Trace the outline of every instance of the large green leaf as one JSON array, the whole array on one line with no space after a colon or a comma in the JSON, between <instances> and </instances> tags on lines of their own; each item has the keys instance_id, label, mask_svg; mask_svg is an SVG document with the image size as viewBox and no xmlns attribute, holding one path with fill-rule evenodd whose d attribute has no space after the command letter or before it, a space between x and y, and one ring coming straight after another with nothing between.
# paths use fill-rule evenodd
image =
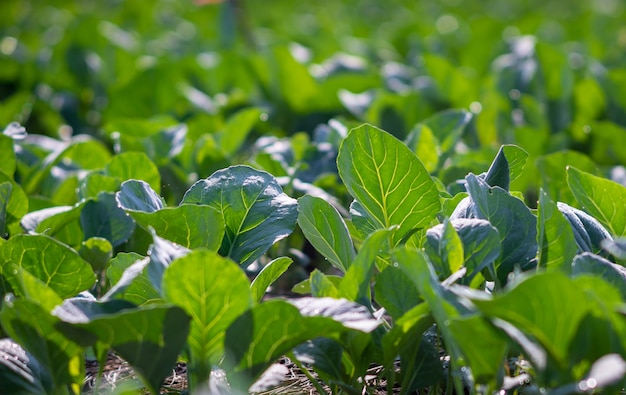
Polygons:
<instances>
[{"instance_id":1,"label":"large green leaf","mask_svg":"<svg viewBox=\"0 0 626 395\"><path fill-rule=\"evenodd\" d=\"M245 267L266 252L275 242L291 234L297 219L297 201L286 195L274 177L267 173L245 166L234 166L216 172L206 179L196 182L185 194L181 203L206 205L215 208L223 215L226 231L219 254L227 256Z\"/></svg>"},{"instance_id":2,"label":"large green leaf","mask_svg":"<svg viewBox=\"0 0 626 395\"><path fill-rule=\"evenodd\" d=\"M437 225L426 232L426 241L425 248L429 256L437 274L438 278L445 279L458 270L464 265L464 247L459 235L450 220L446 219L443 224Z\"/></svg>"},{"instance_id":3,"label":"large green leaf","mask_svg":"<svg viewBox=\"0 0 626 395\"><path fill-rule=\"evenodd\" d=\"M573 232L575 241L580 252L585 252L604 253L604 243L612 241L612 237L608 230L601 225L596 219L583 211L570 206L561 202L557 202L557 208L569 223Z\"/></svg>"},{"instance_id":4,"label":"large green leaf","mask_svg":"<svg viewBox=\"0 0 626 395\"><path fill-rule=\"evenodd\" d=\"M256 123L260 121L261 110L258 108L247 108L238 112L228 119L224 129L218 133L217 138L219 146L223 153L228 157L230 157L236 153L239 148L244 142L246 138Z\"/></svg>"},{"instance_id":5,"label":"large green leaf","mask_svg":"<svg viewBox=\"0 0 626 395\"><path fill-rule=\"evenodd\" d=\"M165 204L163 200L151 187L146 181L132 179L123 182L120 187L120 191L115 194L116 201L120 207L126 210L150 213L155 212L164 208Z\"/></svg>"},{"instance_id":6,"label":"large green leaf","mask_svg":"<svg viewBox=\"0 0 626 395\"><path fill-rule=\"evenodd\" d=\"M441 209L441 203L436 185L421 162L409 148L387 132L369 125L364 125L352 130L341 145L337 161L340 176L351 194L370 215L374 220L378 228L388 228L394 225L400 226L400 231L394 235L394 243L399 242L406 233L416 228L424 227L434 219Z\"/></svg>"},{"instance_id":7,"label":"large green leaf","mask_svg":"<svg viewBox=\"0 0 626 395\"><path fill-rule=\"evenodd\" d=\"M82 291L90 288L94 283L96 278L89 264L83 260L74 250L50 237L43 235L17 235L0 246L0 266L3 276L11 282L13 277L18 274L10 270L4 270L7 263L11 262L27 271L50 287L62 298L71 297Z\"/></svg>"},{"instance_id":8,"label":"large green leaf","mask_svg":"<svg viewBox=\"0 0 626 395\"><path fill-rule=\"evenodd\" d=\"M97 200L90 200L86 202L80 213L80 221L86 239L94 237L99 237L107 239L115 248L128 240L135 230L135 222L118 206L113 193L105 192L98 194Z\"/></svg>"},{"instance_id":9,"label":"large green leaf","mask_svg":"<svg viewBox=\"0 0 626 395\"><path fill-rule=\"evenodd\" d=\"M597 255L586 252L575 257L571 265L572 276L576 277L587 274L598 276L603 279L606 283L610 284L621 293L622 298L626 299L626 268L622 266L609 261Z\"/></svg>"},{"instance_id":10,"label":"large green leaf","mask_svg":"<svg viewBox=\"0 0 626 395\"><path fill-rule=\"evenodd\" d=\"M207 379L212 366L218 362L224 351L224 336L226 330L234 320L253 305L253 301L249 282L243 271L233 262L211 251L197 250L171 262L163 277L163 293L166 300L183 308L192 318L188 341L190 357L190 367L199 380Z\"/></svg>"},{"instance_id":11,"label":"large green leaf","mask_svg":"<svg viewBox=\"0 0 626 395\"><path fill-rule=\"evenodd\" d=\"M298 223L305 236L314 247L336 267L345 273L351 265L355 255L354 248L346 224L335 208L323 199L306 195L298 199L299 208L298 219Z\"/></svg>"},{"instance_id":12,"label":"large green leaf","mask_svg":"<svg viewBox=\"0 0 626 395\"><path fill-rule=\"evenodd\" d=\"M170 374L180 352L187 339L190 318L180 307L168 305L155 305L138 308L123 308L124 304L116 301L102 303L84 299L70 299L54 311L54 315L64 321L56 326L68 336L76 340L80 338L88 343L98 341L107 347L111 347L133 367L153 394L157 394L164 379Z\"/></svg>"},{"instance_id":13,"label":"large green leaf","mask_svg":"<svg viewBox=\"0 0 626 395\"><path fill-rule=\"evenodd\" d=\"M415 284L411 280L401 269L391 266L387 266L381 273L377 275L374 287L375 295L375 299L378 304L385 308L386 312L394 319L398 319L421 302L420 296Z\"/></svg>"},{"instance_id":14,"label":"large green leaf","mask_svg":"<svg viewBox=\"0 0 626 395\"><path fill-rule=\"evenodd\" d=\"M548 196L545 191L541 190L539 198L538 217L538 265L546 267L560 269L569 272L577 249L576 242L572 228L567 220L559 210L557 206Z\"/></svg>"},{"instance_id":15,"label":"large green leaf","mask_svg":"<svg viewBox=\"0 0 626 395\"><path fill-rule=\"evenodd\" d=\"M589 312L589 304L583 291L574 284L572 280L557 272L536 274L525 279L506 292L495 297L491 300L472 300L481 312L489 317L499 318L512 324L522 331L533 336L552 357L559 367L553 367L561 369L568 367L568 350L571 339L575 334L581 319Z\"/></svg>"},{"instance_id":16,"label":"large green leaf","mask_svg":"<svg viewBox=\"0 0 626 395\"><path fill-rule=\"evenodd\" d=\"M567 181L570 188L576 199L583 207L588 212L602 223L615 236L626 236L626 187L615 182L604 178L598 177L570 166L567 170Z\"/></svg>"},{"instance_id":17,"label":"large green leaf","mask_svg":"<svg viewBox=\"0 0 626 395\"><path fill-rule=\"evenodd\" d=\"M5 299L0 312L0 320L3 328L10 337L36 358L42 368L47 371L52 382L52 386L56 391L64 388L71 389L71 393L78 393L84 377L84 371L83 348L66 337L56 329L60 319L53 316L34 301L22 299Z\"/></svg>"},{"instance_id":18,"label":"large green leaf","mask_svg":"<svg viewBox=\"0 0 626 395\"><path fill-rule=\"evenodd\" d=\"M440 144L443 152L449 152L455 145L460 138L465 128L470 122L472 119L472 113L465 110L455 109L448 109L450 110L440 111L423 121L424 124L433 132Z\"/></svg>"},{"instance_id":19,"label":"large green leaf","mask_svg":"<svg viewBox=\"0 0 626 395\"><path fill-rule=\"evenodd\" d=\"M14 148L14 139L0 132L0 155L3 159L0 163L0 170L11 177L14 173L16 168L16 160Z\"/></svg>"},{"instance_id":20,"label":"large green leaf","mask_svg":"<svg viewBox=\"0 0 626 395\"><path fill-rule=\"evenodd\" d=\"M533 265L537 249L537 219L522 201L512 196L500 187L491 187L483 180L470 173L466 178L468 190L471 198L474 213L480 218L488 220L498 231L502 245L500 261L496 268L498 278L501 283L506 283L508 274L513 271L516 266L525 269Z\"/></svg>"}]
</instances>

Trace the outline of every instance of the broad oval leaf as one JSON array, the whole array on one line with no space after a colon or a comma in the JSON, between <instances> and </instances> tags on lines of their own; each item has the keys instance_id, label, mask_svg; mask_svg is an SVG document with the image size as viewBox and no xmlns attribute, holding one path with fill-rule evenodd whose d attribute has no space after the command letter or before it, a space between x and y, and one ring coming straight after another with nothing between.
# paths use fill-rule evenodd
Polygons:
<instances>
[{"instance_id":1,"label":"broad oval leaf","mask_svg":"<svg viewBox=\"0 0 626 395\"><path fill-rule=\"evenodd\" d=\"M181 203L206 205L216 209L223 215L225 226L225 235L219 252L239 263L242 267L246 267L263 254L276 242L288 236L293 231L297 218L297 201L286 195L274 177L266 172L256 170L247 166L234 166L216 172L206 179L196 182L185 194Z\"/></svg>"},{"instance_id":2,"label":"broad oval leaf","mask_svg":"<svg viewBox=\"0 0 626 395\"><path fill-rule=\"evenodd\" d=\"M351 131L341 145L337 161L340 176L351 194L373 218L378 228L388 228L394 225L400 226L400 231L395 234L394 242L399 242L408 231L425 226L432 221L441 209L441 203L436 185L422 163L408 147L387 132L367 124Z\"/></svg>"},{"instance_id":3,"label":"broad oval leaf","mask_svg":"<svg viewBox=\"0 0 626 395\"><path fill-rule=\"evenodd\" d=\"M166 300L183 308L192 318L191 327L188 340L191 362L202 372L209 372L212 365L218 362L224 351L224 336L226 330L234 320L253 305L253 301L249 281L241 268L227 258L221 257L215 252L203 250L195 250L184 256L173 261L166 271L163 277L163 293Z\"/></svg>"},{"instance_id":4,"label":"broad oval leaf","mask_svg":"<svg viewBox=\"0 0 626 395\"><path fill-rule=\"evenodd\" d=\"M82 291L90 288L95 282L95 275L89 264L82 259L74 250L50 237L43 235L17 235L0 246L0 267L7 266L4 264L10 262L24 269L50 287L62 298L67 298L75 295ZM15 274L8 270L2 270L2 275L10 281Z\"/></svg>"},{"instance_id":5,"label":"broad oval leaf","mask_svg":"<svg viewBox=\"0 0 626 395\"><path fill-rule=\"evenodd\" d=\"M570 188L576 199L583 207L588 212L602 223L615 236L626 236L626 187L604 178L598 177L570 166L567 170L567 181Z\"/></svg>"},{"instance_id":6,"label":"broad oval leaf","mask_svg":"<svg viewBox=\"0 0 626 395\"><path fill-rule=\"evenodd\" d=\"M345 273L351 265L355 255L353 244L346 225L340 215L334 207L321 198L306 195L298 199L299 208L298 223L305 236L314 247L336 267Z\"/></svg>"},{"instance_id":7,"label":"broad oval leaf","mask_svg":"<svg viewBox=\"0 0 626 395\"><path fill-rule=\"evenodd\" d=\"M71 246L78 246L84 239L84 235L81 227L80 220L82 210L86 202L82 201L73 206L57 206L43 209L31 212L25 215L20 222L23 229L30 233L43 233Z\"/></svg>"}]
</instances>

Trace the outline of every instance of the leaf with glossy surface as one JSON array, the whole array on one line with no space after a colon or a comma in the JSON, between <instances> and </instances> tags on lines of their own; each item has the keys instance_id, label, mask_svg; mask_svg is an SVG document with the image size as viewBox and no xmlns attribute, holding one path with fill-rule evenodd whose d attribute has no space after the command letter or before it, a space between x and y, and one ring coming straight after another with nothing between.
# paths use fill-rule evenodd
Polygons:
<instances>
[{"instance_id":1,"label":"leaf with glossy surface","mask_svg":"<svg viewBox=\"0 0 626 395\"><path fill-rule=\"evenodd\" d=\"M219 252L239 263L242 267L246 267L263 254L276 242L288 236L293 231L297 218L297 201L286 195L274 177L267 173L245 166L234 166L216 172L207 179L198 181L186 192L181 203L207 205L217 209L224 217L225 235Z\"/></svg>"},{"instance_id":2,"label":"leaf with glossy surface","mask_svg":"<svg viewBox=\"0 0 626 395\"><path fill-rule=\"evenodd\" d=\"M598 177L570 166L567 170L567 181L570 188L576 199L584 208L588 212L605 226L615 236L626 236L626 187L604 178Z\"/></svg>"},{"instance_id":3,"label":"leaf with glossy surface","mask_svg":"<svg viewBox=\"0 0 626 395\"><path fill-rule=\"evenodd\" d=\"M191 362L201 378L210 372L211 366L218 362L224 351L224 338L226 330L234 320L254 304L249 282L243 271L233 262L211 251L197 250L173 261L163 276L163 293L166 300L181 307L192 317L190 333L188 340Z\"/></svg>"},{"instance_id":4,"label":"leaf with glossy surface","mask_svg":"<svg viewBox=\"0 0 626 395\"><path fill-rule=\"evenodd\" d=\"M560 269L567 273L571 270L571 264L576 254L577 247L571 225L559 210L557 206L548 196L545 191L540 190L538 213L538 265L552 269Z\"/></svg>"},{"instance_id":5,"label":"leaf with glossy surface","mask_svg":"<svg viewBox=\"0 0 626 395\"><path fill-rule=\"evenodd\" d=\"M401 226L394 238L394 244L400 241L406 233L416 228L424 227L434 219L441 209L441 203L436 185L421 162L409 148L387 132L369 125L364 125L352 130L341 145L337 161L340 176L351 194L370 215L375 221L377 228L388 228L394 225Z\"/></svg>"},{"instance_id":6,"label":"leaf with glossy surface","mask_svg":"<svg viewBox=\"0 0 626 395\"><path fill-rule=\"evenodd\" d=\"M299 210L298 217L298 223L305 236L314 247L336 267L345 273L351 265L356 254L346 224L335 208L323 199L316 197L306 195L298 199Z\"/></svg>"},{"instance_id":7,"label":"leaf with glossy surface","mask_svg":"<svg viewBox=\"0 0 626 395\"><path fill-rule=\"evenodd\" d=\"M90 288L95 283L95 275L88 263L81 259L77 253L67 246L45 235L17 235L0 246L0 267L10 262L24 269L50 287L62 298L71 297L82 291ZM8 270L2 270L2 275L10 281L15 274Z\"/></svg>"},{"instance_id":8,"label":"leaf with glossy surface","mask_svg":"<svg viewBox=\"0 0 626 395\"><path fill-rule=\"evenodd\" d=\"M153 190L147 182L139 180L127 180L122 183L120 187L120 191L115 194L116 201L122 209L150 213L160 210L165 206L163 199Z\"/></svg>"},{"instance_id":9,"label":"leaf with glossy surface","mask_svg":"<svg viewBox=\"0 0 626 395\"><path fill-rule=\"evenodd\" d=\"M85 238L100 237L109 240L115 248L128 240L135 230L135 222L118 206L113 193L102 192L98 195L97 200L90 200L86 202L80 214L80 220Z\"/></svg>"},{"instance_id":10,"label":"leaf with glossy surface","mask_svg":"<svg viewBox=\"0 0 626 395\"><path fill-rule=\"evenodd\" d=\"M260 302L269 286L275 282L289 267L293 261L290 257L279 257L268 263L254 279L251 284L251 290L253 295L253 299L257 302Z\"/></svg>"},{"instance_id":11,"label":"leaf with glossy surface","mask_svg":"<svg viewBox=\"0 0 626 395\"><path fill-rule=\"evenodd\" d=\"M522 172L527 160L528 153L522 149L514 145L505 145L500 148L485 177L485 180L491 187L498 186L507 191L509 191L510 183L514 181Z\"/></svg>"},{"instance_id":12,"label":"leaf with glossy surface","mask_svg":"<svg viewBox=\"0 0 626 395\"><path fill-rule=\"evenodd\" d=\"M496 269L498 278L501 283L506 283L508 274L513 271L516 266L525 269L532 265L537 251L537 219L522 201L512 196L500 187L490 187L486 182L470 173L466 178L473 206L473 210L479 218L488 220L498 231L502 245L500 262Z\"/></svg>"},{"instance_id":13,"label":"leaf with glossy surface","mask_svg":"<svg viewBox=\"0 0 626 395\"><path fill-rule=\"evenodd\" d=\"M464 263L464 246L458 234L450 220L446 219L443 223L429 229L426 233L426 238L427 242L425 248L435 268L438 278L443 279L448 277L462 267Z\"/></svg>"}]
</instances>

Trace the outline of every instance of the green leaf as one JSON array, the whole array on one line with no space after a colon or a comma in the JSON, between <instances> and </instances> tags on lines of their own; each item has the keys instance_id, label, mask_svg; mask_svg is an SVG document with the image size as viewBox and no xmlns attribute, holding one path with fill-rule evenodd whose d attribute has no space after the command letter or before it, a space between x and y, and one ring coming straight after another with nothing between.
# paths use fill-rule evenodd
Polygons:
<instances>
[{"instance_id":1,"label":"green leaf","mask_svg":"<svg viewBox=\"0 0 626 395\"><path fill-rule=\"evenodd\" d=\"M33 233L43 233L71 246L78 246L84 239L84 234L80 222L81 212L87 201L82 201L73 206L57 206L43 209L31 212L25 215L20 222L21 226L26 232Z\"/></svg>"},{"instance_id":2,"label":"green leaf","mask_svg":"<svg viewBox=\"0 0 626 395\"><path fill-rule=\"evenodd\" d=\"M439 143L432 130L427 125L419 124L414 127L406 138L405 143L416 155L422 162L429 173L432 173L436 171L438 167L441 150Z\"/></svg>"},{"instance_id":3,"label":"green leaf","mask_svg":"<svg viewBox=\"0 0 626 395\"><path fill-rule=\"evenodd\" d=\"M280 257L273 260L263 267L261 271L251 283L251 290L253 295L253 299L257 302L260 302L269 286L275 282L289 267L293 261L291 258L285 257Z\"/></svg>"},{"instance_id":4,"label":"green leaf","mask_svg":"<svg viewBox=\"0 0 626 395\"><path fill-rule=\"evenodd\" d=\"M517 266L524 270L532 265L537 251L537 219L522 201L512 196L500 187L490 187L486 182L470 173L466 178L474 211L479 218L488 220L498 231L502 245L500 262L496 269L498 278L501 283L506 283L508 274Z\"/></svg>"},{"instance_id":5,"label":"green leaf","mask_svg":"<svg viewBox=\"0 0 626 395\"><path fill-rule=\"evenodd\" d=\"M108 240L102 238L94 237L83 242L78 252L82 259L89 263L94 271L99 271L104 269L113 255L113 248L111 244Z\"/></svg>"},{"instance_id":6,"label":"green leaf","mask_svg":"<svg viewBox=\"0 0 626 395\"><path fill-rule=\"evenodd\" d=\"M440 111L423 121L423 122L434 134L437 139L440 143L442 152L449 152L455 145L460 138L465 128L470 122L472 119L472 113L465 110L453 109Z\"/></svg>"},{"instance_id":7,"label":"green leaf","mask_svg":"<svg viewBox=\"0 0 626 395\"><path fill-rule=\"evenodd\" d=\"M159 193L161 189L161 177L157 167L144 152L124 152L114 156L105 168L106 175L118 178L121 181L133 179L142 180L148 183L153 190Z\"/></svg>"},{"instance_id":8,"label":"green leaf","mask_svg":"<svg viewBox=\"0 0 626 395\"><path fill-rule=\"evenodd\" d=\"M67 338L56 329L60 319L53 316L34 301L19 299L9 299L4 300L0 314L0 321L7 334L40 362L42 368L48 372L51 379L51 385L53 389L72 388L72 393L77 393L84 378L84 371L83 348Z\"/></svg>"},{"instance_id":9,"label":"green leaf","mask_svg":"<svg viewBox=\"0 0 626 395\"><path fill-rule=\"evenodd\" d=\"M190 318L180 307L168 305L153 305L140 308L123 308L124 304L117 301L103 303L82 299L68 300L53 313L64 322L58 326L68 337L79 338L81 331L91 334L81 336L86 341L99 341L107 347L111 347L133 367L153 394L158 394L163 380L170 375L182 348L186 341L189 330Z\"/></svg>"},{"instance_id":10,"label":"green leaf","mask_svg":"<svg viewBox=\"0 0 626 395\"><path fill-rule=\"evenodd\" d=\"M558 269L562 270L566 273L571 270L571 264L576 254L577 247L572 228L557 206L548 196L545 191L540 190L538 213L538 262L539 266Z\"/></svg>"},{"instance_id":11,"label":"green leaf","mask_svg":"<svg viewBox=\"0 0 626 395\"><path fill-rule=\"evenodd\" d=\"M615 236L626 236L626 187L610 180L598 177L570 166L567 170L567 181L570 188L576 199L583 207L588 212L602 223Z\"/></svg>"},{"instance_id":12,"label":"green leaf","mask_svg":"<svg viewBox=\"0 0 626 395\"><path fill-rule=\"evenodd\" d=\"M111 260L107 271L107 278L112 286L109 290L100 300L107 301L111 299L123 299L137 305L141 305L160 302L162 300L159 291L153 286L151 281L145 268L150 264L150 258L145 258L138 254L134 253L119 253L116 257Z\"/></svg>"},{"instance_id":13,"label":"green leaf","mask_svg":"<svg viewBox=\"0 0 626 395\"><path fill-rule=\"evenodd\" d=\"M340 384L349 385L344 379L345 375L342 363L343 348L339 342L329 338L319 337L305 342L294 349L293 354L301 363L305 363L312 367L322 380L328 383L333 382Z\"/></svg>"},{"instance_id":14,"label":"green leaf","mask_svg":"<svg viewBox=\"0 0 626 395\"><path fill-rule=\"evenodd\" d=\"M436 185L418 158L401 142L387 132L369 125L364 125L352 130L341 145L337 161L340 176L350 193L375 220L377 228L388 228L394 225L400 226L400 231L396 233L393 242L394 246L411 230L425 226L431 222L442 208Z\"/></svg>"},{"instance_id":15,"label":"green leaf","mask_svg":"<svg viewBox=\"0 0 626 395\"><path fill-rule=\"evenodd\" d=\"M116 201L121 208L125 210L136 211L150 213L160 210L165 206L163 199L151 188L149 184L144 181L138 180L128 180L121 183L120 191L115 194Z\"/></svg>"},{"instance_id":16,"label":"green leaf","mask_svg":"<svg viewBox=\"0 0 626 395\"><path fill-rule=\"evenodd\" d=\"M135 222L118 206L113 193L103 192L98 195L97 200L90 200L85 203L80 215L80 220L86 240L93 237L99 237L107 239L115 248L128 240L135 230Z\"/></svg>"},{"instance_id":17,"label":"green leaf","mask_svg":"<svg viewBox=\"0 0 626 395\"><path fill-rule=\"evenodd\" d=\"M0 184L0 238L4 238L7 234L7 208L9 200L11 196L12 186L10 182L4 182Z\"/></svg>"},{"instance_id":18,"label":"green leaf","mask_svg":"<svg viewBox=\"0 0 626 395\"><path fill-rule=\"evenodd\" d=\"M240 390L246 391L250 385L270 364L296 346L308 340L322 336L326 337L349 330L369 332L376 328L379 324L365 307L349 301L329 298L301 298L290 303L280 300L272 300L255 306L238 317L227 330L225 340L227 360L226 365L231 384L236 386Z\"/></svg>"},{"instance_id":19,"label":"green leaf","mask_svg":"<svg viewBox=\"0 0 626 395\"><path fill-rule=\"evenodd\" d=\"M440 358L438 348L424 336L420 341L416 343L412 349L407 349L404 353L400 354L400 381L403 395L413 393L418 389L435 385L442 381L445 377L444 372Z\"/></svg>"},{"instance_id":20,"label":"green leaf","mask_svg":"<svg viewBox=\"0 0 626 395\"><path fill-rule=\"evenodd\" d=\"M387 229L379 229L367 237L354 261L345 274L339 286L340 295L349 300L357 302L365 306L371 307L371 282L376 260L379 256L384 245L391 235L393 235L393 230Z\"/></svg>"},{"instance_id":21,"label":"green leaf","mask_svg":"<svg viewBox=\"0 0 626 395\"><path fill-rule=\"evenodd\" d=\"M8 394L36 394L53 393L53 388L49 372L45 370L33 355L25 350L17 343L10 338L0 339L0 381L3 385L2 392Z\"/></svg>"},{"instance_id":22,"label":"green leaf","mask_svg":"<svg viewBox=\"0 0 626 395\"><path fill-rule=\"evenodd\" d=\"M217 134L217 138L219 146L223 153L228 157L234 155L242 144L243 144L247 136L255 125L260 120L261 110L257 108L245 108L229 118L224 129Z\"/></svg>"},{"instance_id":23,"label":"green leaf","mask_svg":"<svg viewBox=\"0 0 626 395\"><path fill-rule=\"evenodd\" d=\"M343 219L334 207L323 199L306 195L298 199L299 210L298 217L298 223L305 236L314 247L336 267L345 273L348 269L354 260L355 254L354 248L346 225Z\"/></svg>"},{"instance_id":24,"label":"green leaf","mask_svg":"<svg viewBox=\"0 0 626 395\"><path fill-rule=\"evenodd\" d=\"M0 171L0 185L8 181L11 185L11 192L6 202L4 203L5 207L5 225L11 235L21 233L21 229L19 225L19 220L28 212L28 198L21 186L16 183L13 178Z\"/></svg>"},{"instance_id":25,"label":"green leaf","mask_svg":"<svg viewBox=\"0 0 626 395\"><path fill-rule=\"evenodd\" d=\"M427 242L425 247L437 274L438 278L445 279L458 270L464 265L464 246L454 226L450 220L446 219L443 224L437 225L426 232Z\"/></svg>"},{"instance_id":26,"label":"green leaf","mask_svg":"<svg viewBox=\"0 0 626 395\"><path fill-rule=\"evenodd\" d=\"M421 303L412 308L399 318L395 320L394 324L390 330L383 336L382 341L385 365L388 366L393 363L397 356L416 347L421 338L426 330L433 325L434 321L427 303ZM393 270L401 271L401 269L397 268Z\"/></svg>"},{"instance_id":27,"label":"green leaf","mask_svg":"<svg viewBox=\"0 0 626 395\"><path fill-rule=\"evenodd\" d=\"M467 273L461 282L467 284L480 272L494 263L501 253L500 237L497 230L488 221L479 219L458 219L450 221L458 234L463 244L464 260Z\"/></svg>"},{"instance_id":28,"label":"green leaf","mask_svg":"<svg viewBox=\"0 0 626 395\"><path fill-rule=\"evenodd\" d=\"M183 308L192 318L190 333L188 339L191 369L198 374L199 379L207 379L212 365L218 362L224 351L224 341L225 331L233 321L253 305L253 300L248 280L242 269L228 259L210 251L196 250L172 262L163 276L163 293L166 300Z\"/></svg>"},{"instance_id":29,"label":"green leaf","mask_svg":"<svg viewBox=\"0 0 626 395\"><path fill-rule=\"evenodd\" d=\"M323 273L318 269L314 269L310 274L309 278L310 292L312 296L317 297L327 297L340 298L340 293L339 289L340 281L339 284L332 281L333 277L330 276Z\"/></svg>"},{"instance_id":30,"label":"green leaf","mask_svg":"<svg viewBox=\"0 0 626 395\"><path fill-rule=\"evenodd\" d=\"M0 163L0 171L10 176L14 175L16 168L16 158L14 148L14 139L0 132L0 155L3 159Z\"/></svg>"},{"instance_id":31,"label":"green leaf","mask_svg":"<svg viewBox=\"0 0 626 395\"><path fill-rule=\"evenodd\" d=\"M558 364L558 368L562 369L568 367L568 348L581 320L589 310L589 304L583 290L576 286L572 280L557 272L537 274L523 280L512 288L490 300L472 300L482 313L489 317L499 318L510 323L523 332L532 335L553 358Z\"/></svg>"},{"instance_id":32,"label":"green leaf","mask_svg":"<svg viewBox=\"0 0 626 395\"><path fill-rule=\"evenodd\" d=\"M485 180L491 187L498 186L507 191L509 191L510 183L520 176L526 163L528 153L519 147L512 145L505 145L500 148L485 177Z\"/></svg>"},{"instance_id":33,"label":"green leaf","mask_svg":"<svg viewBox=\"0 0 626 395\"><path fill-rule=\"evenodd\" d=\"M556 201L564 202L570 205L576 204L576 201L569 187L568 188L566 169L569 165L574 165L579 169L591 173L595 173L598 171L597 166L589 157L576 151L560 151L537 158L536 162L537 168L541 177L541 187Z\"/></svg>"},{"instance_id":34,"label":"green leaf","mask_svg":"<svg viewBox=\"0 0 626 395\"><path fill-rule=\"evenodd\" d=\"M78 190L78 198L81 199L97 198L98 194L102 192L115 192L119 189L121 181L119 178L102 174L98 172L91 172L81 180Z\"/></svg>"},{"instance_id":35,"label":"green leaf","mask_svg":"<svg viewBox=\"0 0 626 395\"><path fill-rule=\"evenodd\" d=\"M204 205L196 205L184 204L177 207L167 207L151 213L127 210L129 214L139 226L146 230L152 229L161 237L188 248L195 248L202 247L216 251L221 247L225 227L223 217L215 208Z\"/></svg>"},{"instance_id":36,"label":"green leaf","mask_svg":"<svg viewBox=\"0 0 626 395\"><path fill-rule=\"evenodd\" d=\"M374 287L376 302L383 307L394 320L397 320L421 302L418 290L413 282L401 269L391 266L387 266L381 273L377 275Z\"/></svg>"},{"instance_id":37,"label":"green leaf","mask_svg":"<svg viewBox=\"0 0 626 395\"><path fill-rule=\"evenodd\" d=\"M625 267L611 262L597 255L586 252L575 257L571 266L572 277L576 277L587 274L597 276L603 279L606 283L610 284L618 290L621 294L623 299L626 299L626 269Z\"/></svg>"},{"instance_id":38,"label":"green leaf","mask_svg":"<svg viewBox=\"0 0 626 395\"><path fill-rule=\"evenodd\" d=\"M4 270L10 270L14 273L14 278L10 280L16 294L36 303L50 313L54 308L62 303L63 299L49 286L26 270L12 263L9 263L4 266Z\"/></svg>"},{"instance_id":39,"label":"green leaf","mask_svg":"<svg viewBox=\"0 0 626 395\"><path fill-rule=\"evenodd\" d=\"M76 252L67 246L45 235L16 235L0 246L0 266L3 276L11 281L15 274L8 270L4 270L6 263L11 262L27 271L54 290L62 298L71 297L82 291L90 288L95 283L95 276L89 264L80 258Z\"/></svg>"},{"instance_id":40,"label":"green leaf","mask_svg":"<svg viewBox=\"0 0 626 395\"><path fill-rule=\"evenodd\" d=\"M226 233L220 249L220 254L227 256L239 263L242 267L246 267L263 254L276 242L288 236L293 231L297 218L297 201L286 195L274 177L267 173L244 166L234 166L216 172L206 179L196 182L185 194L181 203L207 205L216 209L223 215L226 229Z\"/></svg>"},{"instance_id":41,"label":"green leaf","mask_svg":"<svg viewBox=\"0 0 626 395\"><path fill-rule=\"evenodd\" d=\"M160 237L153 232L152 233L153 242L150 246L148 252L149 260L146 271L151 284L153 288L161 292L162 288L162 279L166 270L174 260L188 254L190 250Z\"/></svg>"}]
</instances>

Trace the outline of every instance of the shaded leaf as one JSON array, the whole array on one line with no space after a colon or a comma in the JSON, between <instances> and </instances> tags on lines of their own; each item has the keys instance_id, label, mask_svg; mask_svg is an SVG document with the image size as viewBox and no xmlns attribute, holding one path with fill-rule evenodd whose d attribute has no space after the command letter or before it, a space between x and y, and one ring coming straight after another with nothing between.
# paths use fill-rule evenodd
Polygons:
<instances>
[{"instance_id":1,"label":"shaded leaf","mask_svg":"<svg viewBox=\"0 0 626 395\"><path fill-rule=\"evenodd\" d=\"M381 273L376 276L376 281L374 286L376 302L385 308L388 314L396 320L421 302L418 290L413 282L407 276L404 271L396 267L388 266Z\"/></svg>"},{"instance_id":2,"label":"shaded leaf","mask_svg":"<svg viewBox=\"0 0 626 395\"><path fill-rule=\"evenodd\" d=\"M133 233L135 228L135 222L118 206L113 193L102 192L98 195L97 200L90 200L86 202L80 214L80 222L86 239L94 237L99 237L107 239L115 247L116 247L128 240Z\"/></svg>"},{"instance_id":3,"label":"shaded leaf","mask_svg":"<svg viewBox=\"0 0 626 395\"><path fill-rule=\"evenodd\" d=\"M571 271L573 276L578 276L586 274L590 274L601 277L605 281L615 287L621 293L622 297L626 299L626 267L611 262L597 255L586 252L575 257L571 266Z\"/></svg>"},{"instance_id":4,"label":"shaded leaf","mask_svg":"<svg viewBox=\"0 0 626 395\"><path fill-rule=\"evenodd\" d=\"M21 395L51 393L53 389L51 380L47 372L32 355L11 339L0 339L0 382L2 382L2 389L3 393Z\"/></svg>"},{"instance_id":5,"label":"shaded leaf","mask_svg":"<svg viewBox=\"0 0 626 395\"><path fill-rule=\"evenodd\" d=\"M23 229L30 233L43 233L69 245L76 246L80 244L84 239L84 234L80 222L81 212L87 201L82 201L73 206L57 206L34 211L25 215L20 222Z\"/></svg>"},{"instance_id":6,"label":"shaded leaf","mask_svg":"<svg viewBox=\"0 0 626 395\"><path fill-rule=\"evenodd\" d=\"M150 258L145 258L138 254L134 253L119 253L110 261L107 273L107 278L112 286L106 294L100 299L103 301L120 298L138 305L148 304L162 300L159 291L152 284L148 275L146 268L150 262Z\"/></svg>"},{"instance_id":7,"label":"shaded leaf","mask_svg":"<svg viewBox=\"0 0 626 395\"><path fill-rule=\"evenodd\" d=\"M94 237L83 242L78 252L82 259L89 263L94 271L99 271L104 269L113 255L113 248L110 242L104 238Z\"/></svg>"},{"instance_id":8,"label":"shaded leaf","mask_svg":"<svg viewBox=\"0 0 626 395\"><path fill-rule=\"evenodd\" d=\"M178 258L186 255L191 251L186 248L159 237L154 232L152 233L153 241L148 251L149 261L147 268L147 274L153 288L161 292L162 288L162 279L166 270L173 261Z\"/></svg>"}]
</instances>

